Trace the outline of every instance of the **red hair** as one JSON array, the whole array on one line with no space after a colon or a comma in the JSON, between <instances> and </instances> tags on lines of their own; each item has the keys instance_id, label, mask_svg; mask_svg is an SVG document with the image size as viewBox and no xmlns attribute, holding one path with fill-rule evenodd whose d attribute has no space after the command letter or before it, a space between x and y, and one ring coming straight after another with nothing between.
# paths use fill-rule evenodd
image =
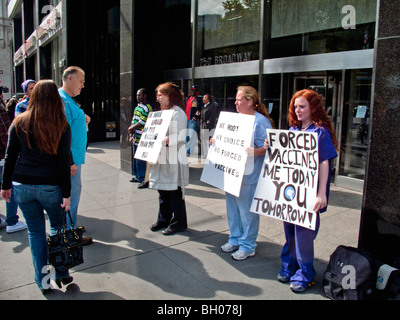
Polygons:
<instances>
[{"instance_id":1,"label":"red hair","mask_svg":"<svg viewBox=\"0 0 400 320\"><path fill-rule=\"evenodd\" d=\"M332 126L331 122L327 114L323 104L323 97L313 90L306 89L297 92L293 97L290 104L288 118L289 125L292 127L298 127L302 124L298 119L295 110L295 100L300 97L304 97L308 102L310 106L311 110L311 118L312 122L315 126L320 127L323 125L327 128L330 134L333 143L336 149L338 144L335 131Z\"/></svg>"},{"instance_id":2,"label":"red hair","mask_svg":"<svg viewBox=\"0 0 400 320\"><path fill-rule=\"evenodd\" d=\"M159 92L169 97L170 106L165 106L170 108L175 105L179 107L183 110L185 111L184 99L184 95L183 93L178 86L173 83L169 82L162 84L160 84L156 89L156 96L158 92Z\"/></svg>"}]
</instances>

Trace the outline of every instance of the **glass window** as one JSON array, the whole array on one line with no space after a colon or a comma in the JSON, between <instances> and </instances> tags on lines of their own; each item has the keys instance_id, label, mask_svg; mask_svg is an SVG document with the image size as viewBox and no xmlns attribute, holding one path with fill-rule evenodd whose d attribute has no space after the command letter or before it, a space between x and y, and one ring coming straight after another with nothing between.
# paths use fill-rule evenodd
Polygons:
<instances>
[{"instance_id":1,"label":"glass window","mask_svg":"<svg viewBox=\"0 0 400 320\"><path fill-rule=\"evenodd\" d=\"M191 67L192 53L192 39L191 12L191 0L165 0L165 9L162 18L165 23L163 23L163 29L160 33L159 41L164 41L164 57L166 70L178 69ZM149 19L147 27L151 27L151 18Z\"/></svg>"},{"instance_id":2,"label":"glass window","mask_svg":"<svg viewBox=\"0 0 400 320\"><path fill-rule=\"evenodd\" d=\"M261 0L200 0L198 6L198 21L196 51L196 66L202 66L217 65L249 61L259 59L260 12Z\"/></svg>"},{"instance_id":3,"label":"glass window","mask_svg":"<svg viewBox=\"0 0 400 320\"><path fill-rule=\"evenodd\" d=\"M267 58L272 58L346 51L355 50L369 49L374 47L375 30L377 9L377 1L363 0L340 0L336 1L322 0L317 1L301 0L294 1L288 0L273 0L271 6L271 27L267 38L268 48L266 52ZM355 29L350 27L354 23Z\"/></svg>"},{"instance_id":4,"label":"glass window","mask_svg":"<svg viewBox=\"0 0 400 320\"><path fill-rule=\"evenodd\" d=\"M197 85L202 95L206 93L211 94L212 98L219 106L221 111L236 112L235 99L236 101L237 88L242 85L251 86L257 89L258 87L258 76L248 76L244 77L233 77L219 78L203 79L196 82L196 86Z\"/></svg>"},{"instance_id":5,"label":"glass window","mask_svg":"<svg viewBox=\"0 0 400 320\"><path fill-rule=\"evenodd\" d=\"M342 134L341 159L339 175L360 179L364 179L366 167L368 142L370 119L370 114L372 87L372 70L352 70L346 72L346 79L345 102L343 107L342 126Z\"/></svg>"}]
</instances>

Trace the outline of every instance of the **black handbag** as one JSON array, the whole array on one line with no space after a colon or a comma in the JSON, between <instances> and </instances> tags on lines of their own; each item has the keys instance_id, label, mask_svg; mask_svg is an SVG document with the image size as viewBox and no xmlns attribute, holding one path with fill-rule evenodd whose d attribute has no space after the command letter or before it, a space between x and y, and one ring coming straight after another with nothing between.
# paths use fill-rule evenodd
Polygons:
<instances>
[{"instance_id":1,"label":"black handbag","mask_svg":"<svg viewBox=\"0 0 400 320\"><path fill-rule=\"evenodd\" d=\"M71 218L70 211L63 213L63 220L58 230L56 235L48 237L47 241L48 243L48 256L49 264L53 266L58 272L65 272L71 268L84 263L82 243L82 236L83 230L74 226ZM72 226L71 230L67 230L67 213L70 218Z\"/></svg>"}]
</instances>

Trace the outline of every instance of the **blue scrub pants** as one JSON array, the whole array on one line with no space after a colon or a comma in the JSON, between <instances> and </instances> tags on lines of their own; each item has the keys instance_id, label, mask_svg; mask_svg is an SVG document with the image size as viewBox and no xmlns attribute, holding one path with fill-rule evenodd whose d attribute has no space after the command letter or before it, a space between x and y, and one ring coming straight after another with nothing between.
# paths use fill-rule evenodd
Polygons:
<instances>
[{"instance_id":1,"label":"blue scrub pants","mask_svg":"<svg viewBox=\"0 0 400 320\"><path fill-rule=\"evenodd\" d=\"M311 230L295 225L288 223L284 223L284 228L286 239L286 243L283 248L281 256L282 264L282 269L280 273L282 275L290 278L290 282L301 285L306 288L310 282L314 281L316 274L313 264L314 264L314 241L316 238L319 230L320 222L320 218L318 214L315 231Z\"/></svg>"},{"instance_id":2,"label":"blue scrub pants","mask_svg":"<svg viewBox=\"0 0 400 320\"><path fill-rule=\"evenodd\" d=\"M260 215L250 212L251 206L257 186L257 184L253 185L249 185L243 184L242 186L241 193L239 198L227 193L226 195L227 211L227 215L230 232L229 243L234 246L239 246L239 249L249 253L253 253L257 247L256 241L259 233Z\"/></svg>"}]
</instances>

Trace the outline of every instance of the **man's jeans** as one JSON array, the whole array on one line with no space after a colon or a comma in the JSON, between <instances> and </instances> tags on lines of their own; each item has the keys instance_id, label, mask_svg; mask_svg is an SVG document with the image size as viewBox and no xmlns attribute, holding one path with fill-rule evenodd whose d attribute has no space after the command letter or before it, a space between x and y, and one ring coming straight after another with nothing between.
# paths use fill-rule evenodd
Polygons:
<instances>
[{"instance_id":1,"label":"man's jeans","mask_svg":"<svg viewBox=\"0 0 400 320\"><path fill-rule=\"evenodd\" d=\"M71 177L71 205L70 212L72 220L73 223L75 227L78 227L77 223L78 209L79 204L81 196L82 188L82 182L81 178L82 170L82 166L80 165L78 166L77 167L77 171L75 175ZM68 218L68 229L71 229L71 225L69 217Z\"/></svg>"},{"instance_id":2,"label":"man's jeans","mask_svg":"<svg viewBox=\"0 0 400 320\"><path fill-rule=\"evenodd\" d=\"M60 207L63 201L61 187L57 186L14 185L15 193L15 199L24 215L28 228L28 234L35 274L35 280L40 289L44 289L42 282L47 275L46 268L48 264L47 255L46 225L44 211L45 210L49 218L51 235L55 235L62 221L62 217L63 209ZM69 276L69 271L61 273L56 273L56 278L61 279Z\"/></svg>"},{"instance_id":3,"label":"man's jeans","mask_svg":"<svg viewBox=\"0 0 400 320\"><path fill-rule=\"evenodd\" d=\"M133 169L132 172L135 177L141 182L144 182L146 176L147 162L137 159L133 158L132 169ZM138 146L133 145L133 154L134 156L138 147Z\"/></svg>"}]
</instances>

